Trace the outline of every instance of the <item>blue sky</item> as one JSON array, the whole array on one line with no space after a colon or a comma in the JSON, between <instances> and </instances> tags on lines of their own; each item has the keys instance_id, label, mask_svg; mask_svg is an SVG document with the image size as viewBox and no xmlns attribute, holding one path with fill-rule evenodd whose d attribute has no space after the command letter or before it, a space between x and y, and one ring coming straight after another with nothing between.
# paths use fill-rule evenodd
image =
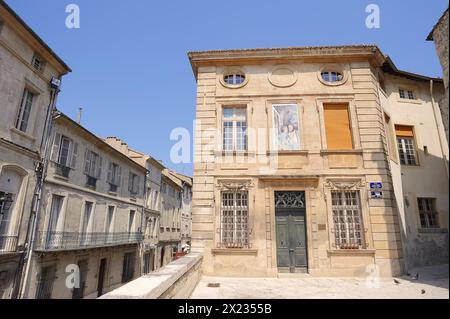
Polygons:
<instances>
[{"instance_id":1,"label":"blue sky","mask_svg":"<svg viewBox=\"0 0 450 319\"><path fill-rule=\"evenodd\" d=\"M330 1L320 0L303 1L297 0L260 1L166 0L151 1L137 0L118 1L96 0L6 0L9 5L36 31L74 71L64 78L62 91L58 101L58 108L74 119L79 106L84 108L82 124L100 137L117 136L126 141L131 147L146 152L163 161L165 165L186 174L192 174L192 164L173 164L170 160L170 149L174 143L169 139L171 130L176 127L185 127L192 131L192 122L195 116L195 81L186 53L191 50L350 44L377 44L385 54L389 55L400 69L431 76L441 76L442 72L433 43L424 40L448 5L447 0L409 1L391 0L387 1L367 0ZM381 12L381 29L369 29L365 27L366 6L371 3L379 5ZM81 29L66 29L66 5L76 3L81 11Z\"/></svg>"}]
</instances>

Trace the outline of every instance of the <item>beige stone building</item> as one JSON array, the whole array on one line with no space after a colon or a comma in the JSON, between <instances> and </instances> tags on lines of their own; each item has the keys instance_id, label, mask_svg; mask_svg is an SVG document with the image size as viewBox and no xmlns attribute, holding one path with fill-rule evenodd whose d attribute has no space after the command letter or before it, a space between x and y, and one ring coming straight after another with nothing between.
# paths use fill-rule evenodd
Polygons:
<instances>
[{"instance_id":1,"label":"beige stone building","mask_svg":"<svg viewBox=\"0 0 450 319\"><path fill-rule=\"evenodd\" d=\"M162 172L161 193L162 198L161 207L161 213L159 234L159 244L161 248L160 255L161 253L161 267L169 263L175 259L176 255L181 249L181 210L182 206L181 201L181 196L183 188L182 183L179 179L173 176L167 168Z\"/></svg>"},{"instance_id":2,"label":"beige stone building","mask_svg":"<svg viewBox=\"0 0 450 319\"><path fill-rule=\"evenodd\" d=\"M447 143L449 139L449 74L449 13L447 8L430 33L427 38L428 41L434 41L436 49L443 71L443 76L445 91L441 104L441 112L446 133Z\"/></svg>"},{"instance_id":3,"label":"beige stone building","mask_svg":"<svg viewBox=\"0 0 450 319\"><path fill-rule=\"evenodd\" d=\"M436 79L397 70L390 60L383 67L383 74L378 74L381 79L379 90L380 101L384 111L384 123L386 132L391 171L397 207L401 220L400 227L403 243L404 257L407 269L417 266L424 266L448 263L448 230L449 202L448 145L441 115L439 110L444 102L445 89L442 79Z\"/></svg>"},{"instance_id":4,"label":"beige stone building","mask_svg":"<svg viewBox=\"0 0 450 319\"><path fill-rule=\"evenodd\" d=\"M187 242L190 237L190 227L181 228L189 224L190 214L192 179L188 177L166 168L160 161L156 160L151 156L130 148L125 142L116 137L108 137L105 141L113 147L124 154L128 157L147 169L146 187L145 214L143 222L143 226L144 238L142 246L142 273L146 274L164 266L172 261L176 258L176 253L181 251L182 244Z\"/></svg>"},{"instance_id":5,"label":"beige stone building","mask_svg":"<svg viewBox=\"0 0 450 319\"><path fill-rule=\"evenodd\" d=\"M192 178L188 176L172 171L170 171L170 174L181 181L183 189L181 195L181 247L190 247L191 238L192 220Z\"/></svg>"},{"instance_id":6,"label":"beige stone building","mask_svg":"<svg viewBox=\"0 0 450 319\"><path fill-rule=\"evenodd\" d=\"M0 191L0 298L13 298L18 295L20 280L28 239L27 231L34 212L32 204L37 191L36 182L40 175L48 131L50 114L58 93L58 88L51 86L52 78L60 80L70 69L48 46L41 38L28 27L25 23L4 1L0 1Z\"/></svg>"},{"instance_id":7,"label":"beige stone building","mask_svg":"<svg viewBox=\"0 0 450 319\"><path fill-rule=\"evenodd\" d=\"M445 139L439 132L439 120L432 111L436 106L430 99L430 78L418 76L405 77L377 47L372 45L352 45L348 46L309 47L192 52L188 54L197 82L197 97L192 214L192 250L204 253L203 270L206 275L241 276L276 276L281 272L305 272L319 276L366 276L373 273L383 276L396 275L404 271L404 249L401 236L405 228L419 226L403 219L419 219L419 212L411 208L400 213L398 207L403 192L409 193L427 186L398 188L405 180L391 168L390 156L404 157L409 150L402 138L402 127L398 126L399 148L393 134L387 134L384 122L387 116L391 116L391 125L423 125L431 129L429 133L420 127L420 148L426 145L439 164L439 172L429 174L433 168L431 155L417 176L413 167L400 167L417 183L425 181L428 186L446 166L446 150L439 147ZM436 197L442 229L448 229L448 189L443 186L449 175L441 175L429 193L417 197ZM435 96L443 93L442 81L437 80L433 87ZM420 101L401 103L417 93ZM413 105L412 114L403 112L408 105ZM382 94L378 88L388 86Z\"/></svg>"},{"instance_id":8,"label":"beige stone building","mask_svg":"<svg viewBox=\"0 0 450 319\"><path fill-rule=\"evenodd\" d=\"M146 274L159 268L161 264L161 248L159 244L159 233L161 210L161 203L162 199L161 192L161 188L162 172L165 168L161 162L156 160L151 156L129 148L128 144L116 137L108 137L105 141L113 147L121 152L147 169L145 201L145 209L142 229L143 231L143 239L141 251L142 257L142 273Z\"/></svg>"},{"instance_id":9,"label":"beige stone building","mask_svg":"<svg viewBox=\"0 0 450 319\"><path fill-rule=\"evenodd\" d=\"M146 169L120 152L92 133L63 114L58 112L54 118L51 140L51 154L42 199L40 213L37 217L38 231L30 266L30 272L26 277L24 298L44 299L49 298L95 298L141 275L141 263L140 246L142 235ZM79 286L68 286L67 279L74 264L79 271Z\"/></svg>"}]
</instances>

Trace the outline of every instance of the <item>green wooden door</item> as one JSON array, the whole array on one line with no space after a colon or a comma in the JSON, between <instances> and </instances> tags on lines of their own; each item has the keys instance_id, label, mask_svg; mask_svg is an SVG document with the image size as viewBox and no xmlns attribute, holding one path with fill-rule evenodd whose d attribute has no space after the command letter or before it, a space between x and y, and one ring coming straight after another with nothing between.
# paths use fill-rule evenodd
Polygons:
<instances>
[{"instance_id":1,"label":"green wooden door","mask_svg":"<svg viewBox=\"0 0 450 319\"><path fill-rule=\"evenodd\" d=\"M305 215L303 211L294 211L276 211L276 227L277 249L277 262L279 268L289 268L289 272L295 272L297 268L307 268L306 237Z\"/></svg>"}]
</instances>

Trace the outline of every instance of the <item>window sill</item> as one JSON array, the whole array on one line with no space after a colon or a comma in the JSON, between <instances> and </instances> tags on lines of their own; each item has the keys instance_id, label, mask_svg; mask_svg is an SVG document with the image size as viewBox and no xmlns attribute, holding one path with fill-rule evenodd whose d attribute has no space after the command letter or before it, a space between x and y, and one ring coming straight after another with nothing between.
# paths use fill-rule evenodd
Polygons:
<instances>
[{"instance_id":1,"label":"window sill","mask_svg":"<svg viewBox=\"0 0 450 319\"><path fill-rule=\"evenodd\" d=\"M309 152L310 151L304 150L272 150L266 152L266 155L300 155L307 156Z\"/></svg>"},{"instance_id":2,"label":"window sill","mask_svg":"<svg viewBox=\"0 0 450 319\"><path fill-rule=\"evenodd\" d=\"M13 126L10 130L14 133L31 141L31 142L35 142L36 141L35 137L18 129L14 127Z\"/></svg>"},{"instance_id":3,"label":"window sill","mask_svg":"<svg viewBox=\"0 0 450 319\"><path fill-rule=\"evenodd\" d=\"M117 196L119 194L116 192L108 191L108 194L113 196Z\"/></svg>"},{"instance_id":4,"label":"window sill","mask_svg":"<svg viewBox=\"0 0 450 319\"><path fill-rule=\"evenodd\" d=\"M256 153L253 151L231 151L217 150L219 151L215 151L214 154L216 156L254 156Z\"/></svg>"},{"instance_id":5,"label":"window sill","mask_svg":"<svg viewBox=\"0 0 450 319\"><path fill-rule=\"evenodd\" d=\"M330 255L344 256L349 255L375 255L376 250L374 249L342 249L336 250L338 249L335 249L331 250L327 250L329 256Z\"/></svg>"},{"instance_id":6,"label":"window sill","mask_svg":"<svg viewBox=\"0 0 450 319\"><path fill-rule=\"evenodd\" d=\"M324 150L320 150L320 153L324 155L333 154L350 154L348 155L355 154L362 154L364 150L360 149L340 150L334 150L322 149Z\"/></svg>"},{"instance_id":7,"label":"window sill","mask_svg":"<svg viewBox=\"0 0 450 319\"><path fill-rule=\"evenodd\" d=\"M421 105L422 103L422 101L417 99L405 99L399 98L396 100L400 103L407 103Z\"/></svg>"},{"instance_id":8,"label":"window sill","mask_svg":"<svg viewBox=\"0 0 450 319\"><path fill-rule=\"evenodd\" d=\"M56 179L61 180L67 182L69 181L69 178L56 174L55 174L52 176Z\"/></svg>"},{"instance_id":9,"label":"window sill","mask_svg":"<svg viewBox=\"0 0 450 319\"><path fill-rule=\"evenodd\" d=\"M419 228L418 231L418 233L429 234L433 234L437 233L440 234L444 234L448 233L448 230L444 228Z\"/></svg>"},{"instance_id":10,"label":"window sill","mask_svg":"<svg viewBox=\"0 0 450 319\"><path fill-rule=\"evenodd\" d=\"M232 248L214 248L216 249L211 249L211 253L214 255L244 255L257 256L258 250L256 249L250 249Z\"/></svg>"}]
</instances>

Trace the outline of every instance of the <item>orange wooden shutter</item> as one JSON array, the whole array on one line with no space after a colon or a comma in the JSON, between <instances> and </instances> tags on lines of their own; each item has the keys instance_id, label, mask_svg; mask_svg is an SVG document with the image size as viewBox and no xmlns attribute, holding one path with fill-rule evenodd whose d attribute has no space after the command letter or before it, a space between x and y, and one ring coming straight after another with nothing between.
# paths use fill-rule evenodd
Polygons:
<instances>
[{"instance_id":1,"label":"orange wooden shutter","mask_svg":"<svg viewBox=\"0 0 450 319\"><path fill-rule=\"evenodd\" d=\"M400 125L395 125L396 136L407 137L414 137L413 131L413 127L412 126Z\"/></svg>"},{"instance_id":2,"label":"orange wooden shutter","mask_svg":"<svg viewBox=\"0 0 450 319\"><path fill-rule=\"evenodd\" d=\"M353 149L352 137L351 132L350 125L348 108L348 104L324 104L324 117L326 133L327 145L328 150L344 150Z\"/></svg>"}]
</instances>

